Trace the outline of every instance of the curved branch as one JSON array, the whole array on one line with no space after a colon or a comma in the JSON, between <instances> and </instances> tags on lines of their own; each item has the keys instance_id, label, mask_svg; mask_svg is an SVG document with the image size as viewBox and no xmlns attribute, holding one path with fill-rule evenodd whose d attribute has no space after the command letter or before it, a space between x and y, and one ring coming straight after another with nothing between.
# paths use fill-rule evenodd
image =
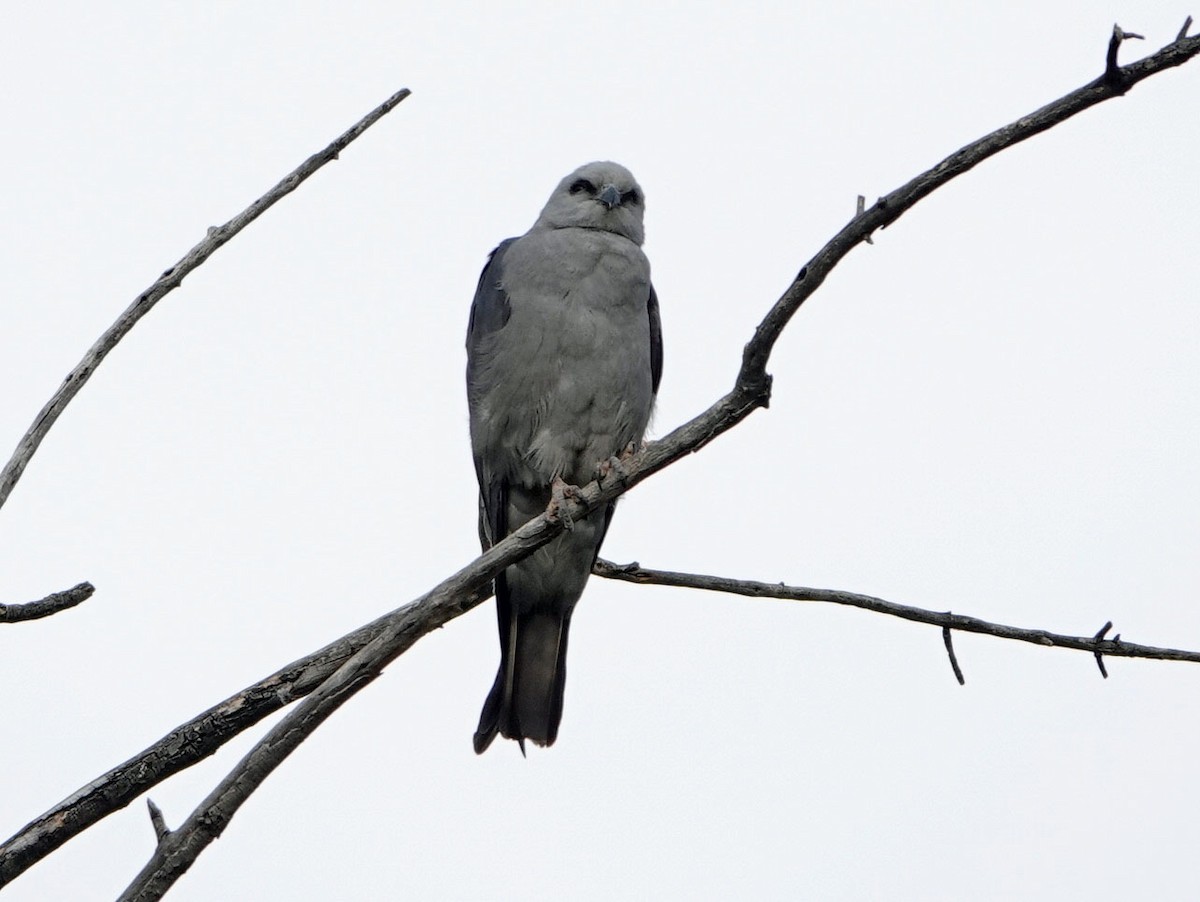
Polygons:
<instances>
[{"instance_id":1,"label":"curved branch","mask_svg":"<svg viewBox=\"0 0 1200 902\"><path fill-rule=\"evenodd\" d=\"M40 600L18 604L0 605L0 623L12 623L47 617L76 606L91 597L95 590L90 582L82 582L67 590L51 594Z\"/></svg>"},{"instance_id":2,"label":"curved branch","mask_svg":"<svg viewBox=\"0 0 1200 902\"><path fill-rule=\"evenodd\" d=\"M621 566L600 559L592 572L602 577L645 585L660 585L729 593L752 597L844 605L956 631L976 633L1048 647L1066 648L1088 652L1096 656L1123 657L1200 663L1200 652L1135 644L1120 639L1119 635L1111 640L1103 638L1112 626L1111 621L1099 632L1090 636L1074 636L992 622L969 616L930 610L888 601L877 597L838 590L822 589L643 568L637 562Z\"/></svg>"},{"instance_id":3,"label":"curved branch","mask_svg":"<svg viewBox=\"0 0 1200 902\"><path fill-rule=\"evenodd\" d=\"M43 439L67 405L76 395L112 349L156 303L181 284L182 280L243 229L327 163L338 158L340 152L411 93L408 89L401 89L322 150L311 156L248 207L223 225L209 228L206 236L173 266L169 268L125 310L91 347L39 413L19 443L0 475L0 508L4 504Z\"/></svg>"},{"instance_id":4,"label":"curved branch","mask_svg":"<svg viewBox=\"0 0 1200 902\"><path fill-rule=\"evenodd\" d=\"M997 152L1050 127L1099 102L1118 96L1139 80L1200 54L1200 37L1178 41L1153 56L1122 70L1119 90L1103 77L1030 115L975 142L902 187L850 223L812 259L759 326L744 352L743 363L733 390L700 415L636 454L619 473L615 468L602 482L589 483L558 515L541 514L420 599L391 615L391 624L270 731L193 812L184 824L170 835L121 897L121 901L159 899L223 830L232 815L274 768L334 711L419 638L478 603L463 604L458 594L475 592L507 566L527 556L561 532L564 521L582 517L683 456L694 452L769 401L770 379L765 367L776 339L800 305L853 246L891 222L933 190Z\"/></svg>"}]
</instances>

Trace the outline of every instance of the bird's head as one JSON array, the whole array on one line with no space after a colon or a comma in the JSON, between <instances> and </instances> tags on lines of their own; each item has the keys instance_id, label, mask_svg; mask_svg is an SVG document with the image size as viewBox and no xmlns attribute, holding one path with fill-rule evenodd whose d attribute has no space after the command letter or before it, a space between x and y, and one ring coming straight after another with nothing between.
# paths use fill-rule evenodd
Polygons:
<instances>
[{"instance_id":1,"label":"bird's head","mask_svg":"<svg viewBox=\"0 0 1200 902\"><path fill-rule=\"evenodd\" d=\"M548 228L586 228L615 233L641 245L644 239L644 196L642 190L628 169L614 162L601 161L584 164L562 180L543 209L535 227Z\"/></svg>"}]
</instances>

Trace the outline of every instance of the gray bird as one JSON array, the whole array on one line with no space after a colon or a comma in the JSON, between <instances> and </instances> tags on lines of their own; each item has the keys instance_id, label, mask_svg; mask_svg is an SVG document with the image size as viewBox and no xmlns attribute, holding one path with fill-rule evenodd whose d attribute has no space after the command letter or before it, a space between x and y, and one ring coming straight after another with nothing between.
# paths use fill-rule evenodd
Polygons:
<instances>
[{"instance_id":1,"label":"gray bird","mask_svg":"<svg viewBox=\"0 0 1200 902\"><path fill-rule=\"evenodd\" d=\"M481 275L472 306L467 338L467 388L473 457L480 489L480 539L485 549L546 510L556 479L579 486L595 480L600 466L642 440L654 403L662 368L661 327L648 261L642 251L644 196L629 170L611 161L583 165L559 183L532 228L522 237L505 240L493 251ZM500 575L494 583L502 660L473 738L476 753L484 752L499 732L507 738L548 746L555 741L562 713L568 631L573 609L580 598L614 512L610 503Z\"/></svg>"}]
</instances>

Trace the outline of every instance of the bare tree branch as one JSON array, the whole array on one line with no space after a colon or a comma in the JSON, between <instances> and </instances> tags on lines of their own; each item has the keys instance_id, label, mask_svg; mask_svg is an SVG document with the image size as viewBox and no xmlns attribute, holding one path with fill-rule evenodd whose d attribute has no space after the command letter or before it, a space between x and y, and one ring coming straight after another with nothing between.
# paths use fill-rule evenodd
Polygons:
<instances>
[{"instance_id":1,"label":"bare tree branch","mask_svg":"<svg viewBox=\"0 0 1200 902\"><path fill-rule=\"evenodd\" d=\"M209 228L206 236L173 266L169 268L125 310L91 347L39 413L19 443L0 475L0 508L4 504L43 439L67 405L77 394L110 351L157 302L181 284L182 279L202 264L218 249L327 163L338 158L339 153L410 94L409 89L401 89L368 114L325 148L309 158L243 211L223 225Z\"/></svg>"},{"instance_id":2,"label":"bare tree branch","mask_svg":"<svg viewBox=\"0 0 1200 902\"><path fill-rule=\"evenodd\" d=\"M40 600L18 604L0 605L0 623L12 623L43 618L74 607L91 597L95 590L90 582L82 582L67 590L51 594Z\"/></svg>"},{"instance_id":3,"label":"bare tree branch","mask_svg":"<svg viewBox=\"0 0 1200 902\"><path fill-rule=\"evenodd\" d=\"M857 216L808 263L767 316L744 351L743 363L733 390L700 415L636 454L621 473L614 469L607 479L587 485L555 514L541 514L421 598L389 616L389 625L268 733L160 847L120 898L124 900L158 900L222 831L233 814L274 768L346 700L378 675L384 667L422 636L478 603L463 604L460 596L475 592L507 566L523 558L561 532L564 522L583 516L736 425L758 407L768 405L771 379L765 370L773 345L802 302L817 288L840 259L877 228L883 228L933 190L997 152L1049 128L1088 107L1121 94L1148 75L1182 63L1200 52L1200 39L1184 39L1119 72L1119 85L1104 77L966 147ZM947 614L955 620L953 628L966 629L981 621ZM1062 637L1069 648L1076 637Z\"/></svg>"},{"instance_id":4,"label":"bare tree branch","mask_svg":"<svg viewBox=\"0 0 1200 902\"><path fill-rule=\"evenodd\" d=\"M838 604L941 627L946 631L952 630L982 634L1044 646L1079 650L1092 653L1099 663L1101 656L1139 658L1200 663L1200 651L1149 646L1126 642L1118 636L1109 641L1103 637L1112 627L1111 621L1093 636L1073 636L991 622L974 617L930 610L892 602L872 596L836 590L791 586L781 583L772 583L642 568L639 564L618 565L600 559L593 572L603 577L648 585L660 585L721 592L753 597ZM947 648L959 683L963 682L951 645L947 640ZM1107 676L1101 662L1101 672Z\"/></svg>"}]
</instances>

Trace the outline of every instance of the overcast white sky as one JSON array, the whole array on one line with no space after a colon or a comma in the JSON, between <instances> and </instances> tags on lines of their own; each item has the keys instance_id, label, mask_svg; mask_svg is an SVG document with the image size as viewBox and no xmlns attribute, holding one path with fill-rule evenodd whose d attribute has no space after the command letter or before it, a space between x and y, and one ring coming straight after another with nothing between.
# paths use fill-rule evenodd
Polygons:
<instances>
[{"instance_id":1,"label":"overcast white sky","mask_svg":"<svg viewBox=\"0 0 1200 902\"><path fill-rule=\"evenodd\" d=\"M450 4L22 4L7 9L0 37L0 255L0 454L6 455L69 369L134 296L201 238L401 86L415 94L329 166L195 272L122 342L53 430L0 516L0 602L28 601L88 578L98 593L71 613L0 630L0 684L4 685L0 833L5 835L217 700L424 591L476 555L475 484L467 444L462 342L472 290L488 250L529 227L557 180L583 161L610 157L632 168L648 194L647 234L667 346L656 434L694 415L733 383L744 341L802 263L851 216L857 193L874 200L967 142L1094 78L1114 20L1149 39L1125 48L1126 61L1161 47L1195 8L1175 1L1043 2L996 4L519 4L509 10ZM490 604L422 641L328 723L268 780L169 897L175 900L758 898L934 900L1180 898L1196 888L1200 668L1114 659L1104 682L1089 655L959 635L966 687L955 684L937 630L847 609L723 597L593 580L575 617L565 716L557 746L522 757L510 742L477 759L470 738L499 656ZM1190 63L996 158L942 190L842 263L777 346L772 408L634 491L621 505L604 556L653 566L852 590L1016 624L1090 635L1109 618L1127 640L1200 648L1200 302L1199 63ZM111 899L147 861L154 837L140 799L18 878L5 900ZM266 728L150 793L176 826Z\"/></svg>"}]
</instances>

